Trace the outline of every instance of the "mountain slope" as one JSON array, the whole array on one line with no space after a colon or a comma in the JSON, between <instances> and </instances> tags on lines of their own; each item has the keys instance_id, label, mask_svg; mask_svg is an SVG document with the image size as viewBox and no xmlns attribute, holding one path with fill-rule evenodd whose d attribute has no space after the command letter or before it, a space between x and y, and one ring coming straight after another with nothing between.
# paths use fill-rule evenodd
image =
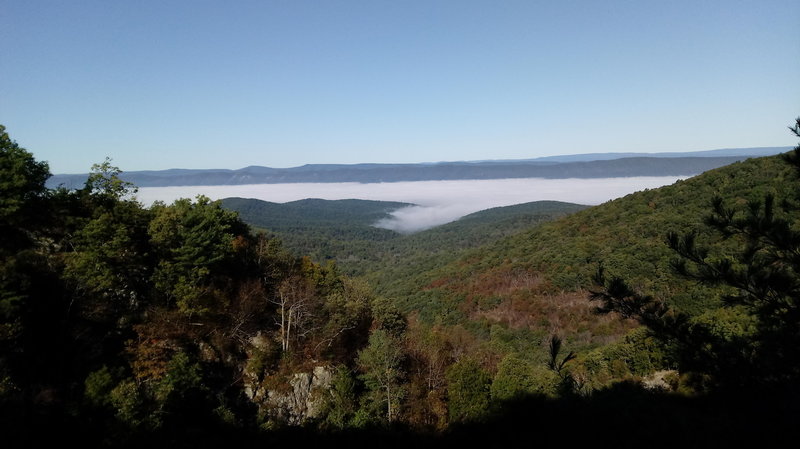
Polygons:
<instances>
[{"instance_id":1,"label":"mountain slope","mask_svg":"<svg viewBox=\"0 0 800 449\"><path fill-rule=\"evenodd\" d=\"M425 310L431 319L456 307L462 320L475 315L482 308L502 308L515 301L519 304L566 292L576 292L585 297L598 263L603 263L609 273L630 279L636 285L672 301L677 307L698 312L714 304L716 291L679 280L668 267L673 254L664 242L667 231L684 232L702 228L703 219L708 213L712 197L720 196L730 204L743 205L750 199L757 199L770 191L781 199L799 189L789 168L776 156L739 162L662 188L639 192L568 216L471 251L455 262L400 280L391 270L373 277L380 293L397 299L405 310ZM699 241L719 245L718 241L701 233Z\"/></svg>"},{"instance_id":2,"label":"mountain slope","mask_svg":"<svg viewBox=\"0 0 800 449\"><path fill-rule=\"evenodd\" d=\"M586 208L587 206L554 201L538 201L516 205L493 208L467 215L456 221L414 234L408 235L383 243L381 258L374 264L356 273L365 275L370 281L390 280L401 283L421 273L425 273L458 259L465 251L485 245L534 227L540 224L552 221Z\"/></svg>"}]
</instances>

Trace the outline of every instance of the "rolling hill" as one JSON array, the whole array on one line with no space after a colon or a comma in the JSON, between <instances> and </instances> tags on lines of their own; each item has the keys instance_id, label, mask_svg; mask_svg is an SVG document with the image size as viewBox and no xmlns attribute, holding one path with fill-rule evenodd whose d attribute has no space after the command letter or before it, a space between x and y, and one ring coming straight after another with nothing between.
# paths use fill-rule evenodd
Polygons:
<instances>
[{"instance_id":1,"label":"rolling hill","mask_svg":"<svg viewBox=\"0 0 800 449\"><path fill-rule=\"evenodd\" d=\"M541 201L489 209L468 215L454 222L414 234L406 235L373 226L380 220L388 218L390 212L410 205L405 203L358 200L327 200L311 199L280 204L252 199L229 198L222 200L223 207L237 212L244 221L259 229L265 230L281 239L287 248L297 254L307 254L317 261L335 260L344 271L351 274L362 275L398 266L416 272L427 266L444 263L439 258L451 259L465 249L473 248L567 214L583 209L587 206L551 201Z\"/></svg>"}]
</instances>

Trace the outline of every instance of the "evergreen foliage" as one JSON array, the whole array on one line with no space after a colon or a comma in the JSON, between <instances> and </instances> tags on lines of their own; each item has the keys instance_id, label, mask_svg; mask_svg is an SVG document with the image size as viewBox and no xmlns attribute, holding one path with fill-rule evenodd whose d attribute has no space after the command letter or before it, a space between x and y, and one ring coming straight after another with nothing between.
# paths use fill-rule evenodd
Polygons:
<instances>
[{"instance_id":1,"label":"evergreen foliage","mask_svg":"<svg viewBox=\"0 0 800 449\"><path fill-rule=\"evenodd\" d=\"M789 192L778 208L773 192L766 192L762 198L752 198L739 207L729 207L721 197L714 197L710 206L712 212L705 220L706 227L732 245L714 248L698 244L698 232L693 230L683 234L672 232L667 237L668 245L679 256L672 264L676 272L689 279L723 288L723 304L731 309L693 317L631 287L618 275L607 280L600 269L596 282L604 288L593 293L593 298L602 302L601 312L616 311L625 316L634 317L651 329L655 335L674 347L681 370L695 374L702 379L702 388L736 388L775 384L790 385L799 378L800 318L800 207L797 195L800 179L787 180ZM800 146L781 158L800 173ZM791 129L800 138L800 117Z\"/></svg>"}]
</instances>

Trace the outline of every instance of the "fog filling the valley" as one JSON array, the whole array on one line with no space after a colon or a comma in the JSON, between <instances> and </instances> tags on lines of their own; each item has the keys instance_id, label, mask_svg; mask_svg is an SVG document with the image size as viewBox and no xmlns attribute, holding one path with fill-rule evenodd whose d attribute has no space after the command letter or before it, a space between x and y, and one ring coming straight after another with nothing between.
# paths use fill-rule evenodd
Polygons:
<instances>
[{"instance_id":1,"label":"fog filling the valley","mask_svg":"<svg viewBox=\"0 0 800 449\"><path fill-rule=\"evenodd\" d=\"M589 205L596 205L641 190L655 188L670 184L687 176L665 177L600 178L594 179L543 179L539 178L484 180L426 181L383 183L307 183L206 186L144 187L139 189L137 198L147 206L156 201L170 203L179 198L193 198L201 194L214 200L232 197L251 198L280 203L309 198L332 199L357 199L404 202L416 205L393 211L390 218L379 221L376 226L404 233L419 231L456 220L465 215L485 209L542 200L554 200Z\"/></svg>"}]
</instances>

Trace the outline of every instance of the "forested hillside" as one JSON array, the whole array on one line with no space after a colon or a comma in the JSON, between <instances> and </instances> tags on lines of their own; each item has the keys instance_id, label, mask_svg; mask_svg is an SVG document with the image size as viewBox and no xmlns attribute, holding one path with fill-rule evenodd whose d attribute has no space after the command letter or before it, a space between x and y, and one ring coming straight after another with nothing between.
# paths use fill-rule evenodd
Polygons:
<instances>
[{"instance_id":1,"label":"forested hillside","mask_svg":"<svg viewBox=\"0 0 800 449\"><path fill-rule=\"evenodd\" d=\"M758 436L760 444L772 445L797 433L800 330L800 147L788 156L745 160L663 188L640 192L594 207L543 202L487 211L426 232L405 236L368 226L400 204L310 201L286 206L228 199L227 206L242 210L242 216L204 197L145 208L130 198L135 190L108 161L94 166L81 189L47 189L48 167L16 143L0 128L0 415L7 446L38 447L75 441L85 446L337 445L442 446L562 444L567 434L578 444L613 444L617 447L740 444ZM242 218L271 220L266 233L249 227ZM331 261L352 241L364 243L337 264ZM339 267L350 263L358 277L347 277ZM313 210L311 225L292 225ZM318 253L312 258L296 252L304 246ZM289 251L276 236L282 234L294 247ZM793 130L800 139L800 118ZM319 243L334 240L332 250Z\"/></svg>"},{"instance_id":2,"label":"forested hillside","mask_svg":"<svg viewBox=\"0 0 800 449\"><path fill-rule=\"evenodd\" d=\"M456 221L424 231L408 235L375 226L380 220L389 218L391 212L411 205L403 203L357 200L330 200L311 199L280 204L253 199L227 198L222 200L222 207L237 212L243 221L280 239L285 247L296 254L308 255L317 262L332 260L347 274L356 275L372 274L383 270L404 267L415 272L423 270L420 264L439 265L456 257L461 251L488 243L536 225L585 208L585 206L552 201L542 201L489 209L468 215Z\"/></svg>"},{"instance_id":3,"label":"forested hillside","mask_svg":"<svg viewBox=\"0 0 800 449\"><path fill-rule=\"evenodd\" d=\"M609 273L626 279L639 291L645 291L693 317L694 323L708 322L729 329L751 326L738 309L720 309L723 296L730 291L715 286L687 281L670 266L678 256L667 244L667 233L698 231L697 240L723 254L730 253L735 243L703 226L713 198L718 195L733 207L743 207L767 194L780 198L793 198L798 186L793 169L777 156L740 162L667 187L637 193L568 216L470 251L458 260L416 271L400 266L371 274L369 278L379 293L395 300L400 309L427 322L455 329L465 329L477 346L485 345L497 358L521 353L531 361L547 359L549 348L541 343L550 334L562 335L578 356L568 367L583 387L596 388L606 382L676 366L667 355L672 349L646 337L638 329L619 340L629 327L617 320L605 321L592 313L594 305L589 302L590 290L596 288L593 277L601 265ZM685 388L676 379L675 388Z\"/></svg>"},{"instance_id":4,"label":"forested hillside","mask_svg":"<svg viewBox=\"0 0 800 449\"><path fill-rule=\"evenodd\" d=\"M665 243L668 232L684 232L695 229L701 231L713 197L719 196L736 205L743 205L768 193L784 198L794 195L796 188L793 170L777 156L738 162L662 188L638 192L539 226L472 251L456 263L439 267L431 272L418 273L419 279L405 278L401 281L390 275L383 279L376 277L376 287L382 294L404 298L427 297L435 292L454 290L467 294L471 279L498 276L524 277L535 276L540 279L540 287L552 292L578 291L592 287L592 278L601 262L609 272L628 279L641 288L654 291L682 307L697 311L715 303L712 295L701 287L685 285L670 268L670 262L676 255ZM719 242L719 237L702 233L698 238L704 241ZM418 303L429 303L421 298ZM431 282L438 286L430 289Z\"/></svg>"}]
</instances>

